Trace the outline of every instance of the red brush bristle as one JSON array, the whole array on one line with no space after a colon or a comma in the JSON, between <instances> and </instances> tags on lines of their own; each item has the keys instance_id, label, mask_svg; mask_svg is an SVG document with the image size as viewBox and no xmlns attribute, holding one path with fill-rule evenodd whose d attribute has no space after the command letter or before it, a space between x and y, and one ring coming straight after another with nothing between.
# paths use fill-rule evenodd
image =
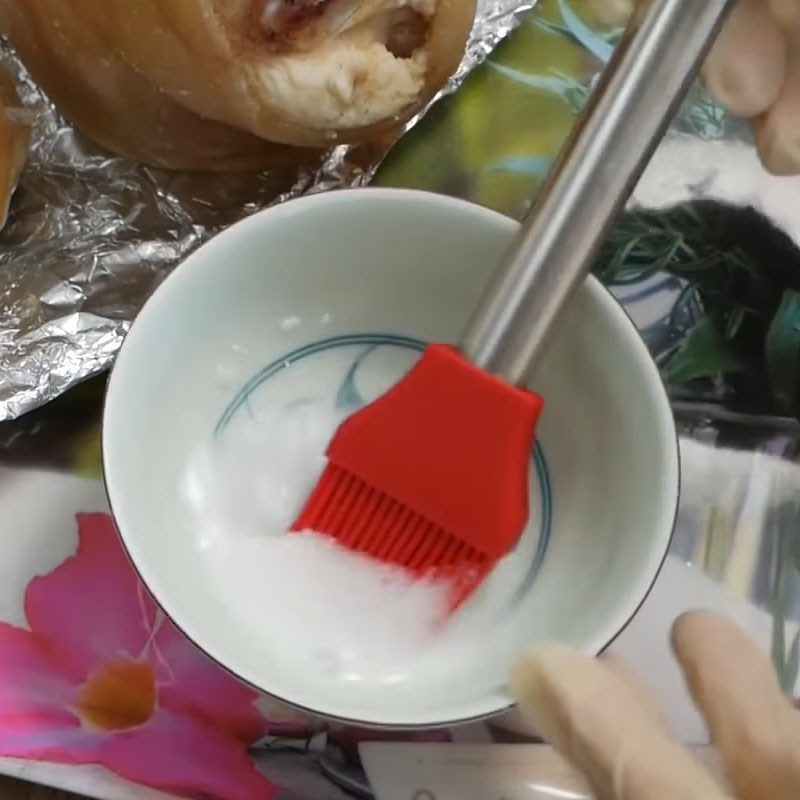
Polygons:
<instances>
[{"instance_id":1,"label":"red brush bristle","mask_svg":"<svg viewBox=\"0 0 800 800\"><path fill-rule=\"evenodd\" d=\"M453 587L453 608L461 604L479 585L498 560L514 546L527 520L528 469L535 428L543 402L537 395L506 384L471 365L452 348L432 344L412 371L383 397L350 417L338 430L328 450L329 463L293 527L295 531L311 530L329 535L345 547L404 568L417 577L449 580Z\"/></svg>"},{"instance_id":2,"label":"red brush bristle","mask_svg":"<svg viewBox=\"0 0 800 800\"><path fill-rule=\"evenodd\" d=\"M444 581L451 585L451 611L461 605L474 591L494 565L494 561L427 519L334 464L328 464L292 530L297 532L312 531L323 533L337 540L342 546L405 569L417 578Z\"/></svg>"}]
</instances>

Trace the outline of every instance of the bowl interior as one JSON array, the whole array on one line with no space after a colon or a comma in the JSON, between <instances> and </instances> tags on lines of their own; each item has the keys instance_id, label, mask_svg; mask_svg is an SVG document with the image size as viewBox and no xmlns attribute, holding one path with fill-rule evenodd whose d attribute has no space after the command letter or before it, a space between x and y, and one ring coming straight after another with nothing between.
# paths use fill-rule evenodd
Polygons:
<instances>
[{"instance_id":1,"label":"bowl interior","mask_svg":"<svg viewBox=\"0 0 800 800\"><path fill-rule=\"evenodd\" d=\"M370 724L411 726L445 724L493 713L511 704L505 686L509 661L519 649L542 639L559 639L596 654L616 636L646 595L667 549L675 512L678 477L676 441L669 408L654 365L625 313L595 280L589 280L571 304L530 383L548 402L539 428L539 448L531 461L532 517L520 547L522 571L509 578L510 593L479 640L436 649L388 691L385 681L321 681L301 643L303 629L286 629L298 585L265 608L254 585L249 594L230 590L243 579L234 564L209 558L195 518L187 514L181 490L188 458L197 443L257 427L262 410L306 396L310 385L319 396L335 396L358 361L358 373L348 386L368 400L382 390L380 375L401 376L427 341L455 341L515 230L514 222L470 204L422 193L371 189L315 196L266 211L228 230L190 257L158 290L136 321L115 366L109 386L103 433L104 467L109 498L123 541L147 585L178 626L216 660L255 686L292 703L332 717Z\"/></svg>"}]
</instances>

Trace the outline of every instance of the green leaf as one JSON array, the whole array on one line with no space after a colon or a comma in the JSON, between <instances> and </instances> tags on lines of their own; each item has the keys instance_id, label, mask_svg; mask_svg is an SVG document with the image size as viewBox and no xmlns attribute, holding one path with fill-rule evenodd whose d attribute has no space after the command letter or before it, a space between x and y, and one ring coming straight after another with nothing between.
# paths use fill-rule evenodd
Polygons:
<instances>
[{"instance_id":1,"label":"green leaf","mask_svg":"<svg viewBox=\"0 0 800 800\"><path fill-rule=\"evenodd\" d=\"M800 293L790 290L785 290L779 307L767 333L765 344L767 368L772 392L781 408L788 413L793 413L797 410L800 390Z\"/></svg>"},{"instance_id":2,"label":"green leaf","mask_svg":"<svg viewBox=\"0 0 800 800\"><path fill-rule=\"evenodd\" d=\"M786 663L785 638L785 617L781 610L775 607L772 612L771 656L772 662L778 678L783 687Z\"/></svg>"},{"instance_id":3,"label":"green leaf","mask_svg":"<svg viewBox=\"0 0 800 800\"><path fill-rule=\"evenodd\" d=\"M614 47L588 27L564 0L558 0L559 11L568 29L578 42L596 57L605 64L610 60L613 53Z\"/></svg>"},{"instance_id":4,"label":"green leaf","mask_svg":"<svg viewBox=\"0 0 800 800\"><path fill-rule=\"evenodd\" d=\"M797 531L792 545L791 554L794 566L798 573L800 573L800 531Z\"/></svg>"},{"instance_id":5,"label":"green leaf","mask_svg":"<svg viewBox=\"0 0 800 800\"><path fill-rule=\"evenodd\" d=\"M734 339L740 330L745 318L746 310L740 306L732 310L726 324L725 337L726 339L730 340Z\"/></svg>"},{"instance_id":6,"label":"green leaf","mask_svg":"<svg viewBox=\"0 0 800 800\"><path fill-rule=\"evenodd\" d=\"M800 630L794 636L781 676L781 682L782 688L786 694L792 694L800 671Z\"/></svg>"},{"instance_id":7,"label":"green leaf","mask_svg":"<svg viewBox=\"0 0 800 800\"><path fill-rule=\"evenodd\" d=\"M678 385L700 378L708 378L742 371L745 367L736 354L731 343L727 341L710 318L706 317L692 328L681 346L665 365L662 371L664 380L669 384Z\"/></svg>"},{"instance_id":8,"label":"green leaf","mask_svg":"<svg viewBox=\"0 0 800 800\"><path fill-rule=\"evenodd\" d=\"M500 74L512 81L527 87L554 93L563 97L566 92L575 88L575 83L559 76L551 75L545 76L530 74L521 70L487 59L486 64L487 68Z\"/></svg>"}]
</instances>

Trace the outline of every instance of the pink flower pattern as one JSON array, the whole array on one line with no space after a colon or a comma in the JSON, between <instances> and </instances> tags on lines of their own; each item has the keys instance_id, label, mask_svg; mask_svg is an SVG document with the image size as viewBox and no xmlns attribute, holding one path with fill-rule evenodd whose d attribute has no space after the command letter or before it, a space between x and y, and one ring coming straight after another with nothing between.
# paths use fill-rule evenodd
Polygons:
<instances>
[{"instance_id":1,"label":"pink flower pattern","mask_svg":"<svg viewBox=\"0 0 800 800\"><path fill-rule=\"evenodd\" d=\"M198 651L164 616L138 580L119 543L111 519L103 513L78 516L79 544L78 553L44 576L34 578L26 588L25 607L28 630L0 622L0 755L70 764L97 764L139 784L186 796L207 796L229 800L269 800L279 789L256 770L246 748L269 731L269 724L255 707L260 695L238 682ZM296 731L304 725L289 717L288 728ZM277 727L286 726L286 720L277 720Z\"/></svg>"}]
</instances>

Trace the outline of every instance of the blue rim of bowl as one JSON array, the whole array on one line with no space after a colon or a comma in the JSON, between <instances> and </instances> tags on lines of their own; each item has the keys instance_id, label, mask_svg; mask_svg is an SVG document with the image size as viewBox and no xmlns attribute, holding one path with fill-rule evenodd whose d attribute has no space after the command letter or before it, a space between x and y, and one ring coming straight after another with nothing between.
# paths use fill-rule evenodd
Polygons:
<instances>
[{"instance_id":1,"label":"blue rim of bowl","mask_svg":"<svg viewBox=\"0 0 800 800\"><path fill-rule=\"evenodd\" d=\"M104 488L112 518L124 551L138 578L176 628L210 660L234 678L257 692L273 698L311 716L350 726L366 729L402 732L441 729L471 724L497 718L514 710L518 704L512 702L490 711L433 723L379 723L322 712L287 699L244 678L211 654L184 630L182 626L162 607L132 556L119 527L108 483L105 436L101 434L101 463ZM233 225L211 240L219 239L233 229L245 224L256 224L259 217L276 209L295 207L312 202L328 201L337 194L369 194L375 197L388 195L412 197L447 204L487 216L515 228L519 223L505 215L469 201L422 190L391 188L360 187L296 198L255 214ZM641 599L615 633L597 652L597 657L606 652L630 625L650 595L660 575L674 539L682 477L678 432L673 423L676 459L676 490L672 521L663 554ZM622 314L641 347L649 354L647 346L638 328L620 300L603 284L592 276L588 276ZM104 431L110 389L117 363L136 324L135 320L121 346L110 370L106 393L103 402L103 426ZM191 256L173 270L144 304L142 310L151 303L160 288L167 284ZM651 355L652 368L657 371ZM662 384L665 401L669 404Z\"/></svg>"},{"instance_id":2,"label":"blue rim of bowl","mask_svg":"<svg viewBox=\"0 0 800 800\"><path fill-rule=\"evenodd\" d=\"M274 377L309 357L338 348L364 346L370 350L377 347L391 347L421 353L428 343L420 339L408 336L388 333L355 333L336 336L311 342L277 358L260 370L237 392L220 417L213 431L214 438L221 436L240 411L249 407L249 400L253 393ZM541 443L537 439L532 455L541 497L541 521L539 526L537 546L529 567L519 587L510 600L512 607L518 603L534 583L543 563L549 542L552 528L552 487L546 458Z\"/></svg>"}]
</instances>

